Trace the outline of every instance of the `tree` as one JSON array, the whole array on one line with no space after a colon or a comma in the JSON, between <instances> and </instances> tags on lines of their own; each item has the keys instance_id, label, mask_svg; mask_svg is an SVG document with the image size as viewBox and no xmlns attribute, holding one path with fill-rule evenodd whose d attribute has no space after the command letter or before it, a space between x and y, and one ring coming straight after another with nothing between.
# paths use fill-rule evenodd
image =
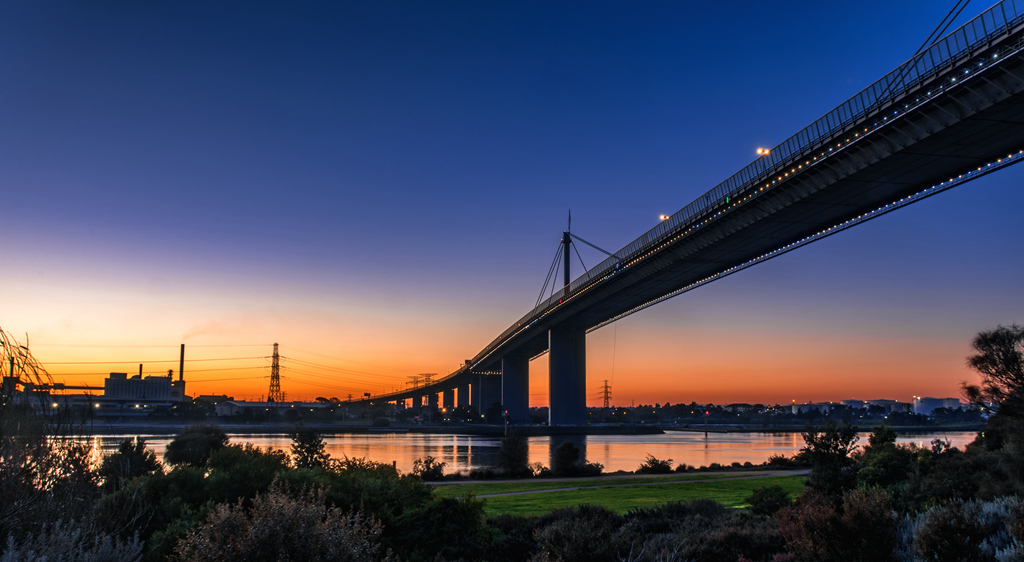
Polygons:
<instances>
[{"instance_id":1,"label":"tree","mask_svg":"<svg viewBox=\"0 0 1024 562\"><path fill-rule=\"evenodd\" d=\"M820 427L809 427L802 435L806 445L799 454L811 463L812 469L807 484L829 499L836 500L841 499L843 491L854 488L856 475L850 455L856 448L857 434L856 428L849 424L840 424L831 419L826 418Z\"/></svg>"},{"instance_id":2,"label":"tree","mask_svg":"<svg viewBox=\"0 0 1024 562\"><path fill-rule=\"evenodd\" d=\"M501 472L510 477L522 477L530 474L529 463L529 449L527 439L515 431L511 431L501 440L501 446L499 450L499 458L498 467Z\"/></svg>"},{"instance_id":3,"label":"tree","mask_svg":"<svg viewBox=\"0 0 1024 562\"><path fill-rule=\"evenodd\" d=\"M117 451L104 457L99 469L99 475L103 480L103 486L106 491L114 491L122 488L129 479L154 473L163 467L152 450L147 450L144 439L131 440L126 438L120 443Z\"/></svg>"},{"instance_id":4,"label":"tree","mask_svg":"<svg viewBox=\"0 0 1024 562\"><path fill-rule=\"evenodd\" d=\"M552 474L559 477L565 477L576 476L578 471L578 461L580 460L581 452L579 448L569 441L564 441L556 448L552 457L551 470Z\"/></svg>"},{"instance_id":5,"label":"tree","mask_svg":"<svg viewBox=\"0 0 1024 562\"><path fill-rule=\"evenodd\" d=\"M183 464L198 467L205 465L211 453L227 445L229 440L227 435L219 426L210 424L196 424L184 428L168 445L164 457L165 462L172 465L179 465Z\"/></svg>"},{"instance_id":6,"label":"tree","mask_svg":"<svg viewBox=\"0 0 1024 562\"><path fill-rule=\"evenodd\" d=\"M424 481L440 481L444 479L444 469L447 463L438 460L431 456L414 460L413 475L417 476Z\"/></svg>"},{"instance_id":7,"label":"tree","mask_svg":"<svg viewBox=\"0 0 1024 562\"><path fill-rule=\"evenodd\" d=\"M967 365L979 372L982 380L980 385L970 385L965 381L962 386L966 396L972 403L981 404L987 401L997 403L1000 413L1012 417L1024 416L1024 327L1015 324L1010 326L999 325L996 329L979 332L971 344L976 353L967 358Z\"/></svg>"},{"instance_id":8,"label":"tree","mask_svg":"<svg viewBox=\"0 0 1024 562\"><path fill-rule=\"evenodd\" d=\"M877 425L869 437L869 444L864 448L860 468L857 474L857 478L860 484L870 487L877 486L889 488L900 484L909 478L914 469L915 461L915 452L909 448L896 445L897 433L886 425Z\"/></svg>"},{"instance_id":9,"label":"tree","mask_svg":"<svg viewBox=\"0 0 1024 562\"><path fill-rule=\"evenodd\" d=\"M320 434L314 429L300 428L291 434L292 442L291 449L294 463L297 468L325 468L330 461L330 457L326 450L324 441Z\"/></svg>"}]
</instances>

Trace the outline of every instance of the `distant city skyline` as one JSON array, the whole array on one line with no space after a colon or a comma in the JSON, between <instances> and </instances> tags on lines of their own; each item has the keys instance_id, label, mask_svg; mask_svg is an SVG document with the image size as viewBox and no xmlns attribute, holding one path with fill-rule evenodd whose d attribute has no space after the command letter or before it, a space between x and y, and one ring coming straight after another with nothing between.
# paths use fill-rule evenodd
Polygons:
<instances>
[{"instance_id":1,"label":"distant city skyline","mask_svg":"<svg viewBox=\"0 0 1024 562\"><path fill-rule=\"evenodd\" d=\"M400 389L417 373L448 374L533 307L570 209L578 234L609 250L618 249L755 158L757 148L774 146L910 57L949 9L922 0L896 4L871 1L857 6L807 3L712 5L524 2L511 5L377 3L278 7L267 5L25 3L6 7L0 22L0 66L9 86L0 90L0 185L4 186L5 271L0 276L0 328L30 340L32 352L59 381L100 386L108 372L177 373L178 345L185 342L187 393L257 397L267 392L271 346L281 343L283 391L307 399ZM1024 320L1021 253L1024 168L1014 166L645 310L588 336L588 405L599 405L602 381L611 381L614 403L772 402L959 396L959 382L978 379L964 364L975 332ZM546 405L546 359L531 363L531 406ZM588 267L604 256L580 247ZM965 10L956 26L988 7Z\"/></svg>"}]
</instances>

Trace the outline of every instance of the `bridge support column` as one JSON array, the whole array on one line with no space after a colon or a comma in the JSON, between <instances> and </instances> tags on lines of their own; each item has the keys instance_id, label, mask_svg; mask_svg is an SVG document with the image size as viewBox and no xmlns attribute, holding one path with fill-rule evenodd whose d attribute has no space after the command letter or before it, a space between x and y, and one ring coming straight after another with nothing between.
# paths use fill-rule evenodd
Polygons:
<instances>
[{"instance_id":1,"label":"bridge support column","mask_svg":"<svg viewBox=\"0 0 1024 562\"><path fill-rule=\"evenodd\" d=\"M586 334L584 329L569 328L550 329L549 337L549 425L586 425Z\"/></svg>"},{"instance_id":2,"label":"bridge support column","mask_svg":"<svg viewBox=\"0 0 1024 562\"><path fill-rule=\"evenodd\" d=\"M438 408L438 393L432 392L427 395L428 399L428 406L435 410Z\"/></svg>"},{"instance_id":3,"label":"bridge support column","mask_svg":"<svg viewBox=\"0 0 1024 562\"><path fill-rule=\"evenodd\" d=\"M501 385L500 376L492 375L478 375L473 384L474 388L473 393L474 404L481 415L486 415L487 410L495 403L500 403L501 399Z\"/></svg>"},{"instance_id":4,"label":"bridge support column","mask_svg":"<svg viewBox=\"0 0 1024 562\"><path fill-rule=\"evenodd\" d=\"M529 424L529 357L507 356L502 358L501 393L502 407L506 411L511 424Z\"/></svg>"},{"instance_id":5,"label":"bridge support column","mask_svg":"<svg viewBox=\"0 0 1024 562\"><path fill-rule=\"evenodd\" d=\"M463 383L457 387L457 407L468 407L471 403L469 392L470 387L469 383Z\"/></svg>"},{"instance_id":6,"label":"bridge support column","mask_svg":"<svg viewBox=\"0 0 1024 562\"><path fill-rule=\"evenodd\" d=\"M442 407L449 410L453 409L455 406L455 388L451 388L443 391L442 396Z\"/></svg>"}]
</instances>

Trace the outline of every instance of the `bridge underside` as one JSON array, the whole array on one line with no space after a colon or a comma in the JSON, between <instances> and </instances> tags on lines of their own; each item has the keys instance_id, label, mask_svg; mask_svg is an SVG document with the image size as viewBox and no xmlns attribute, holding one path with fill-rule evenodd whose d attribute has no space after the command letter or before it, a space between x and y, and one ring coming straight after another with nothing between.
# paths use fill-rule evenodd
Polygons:
<instances>
[{"instance_id":1,"label":"bridge underside","mask_svg":"<svg viewBox=\"0 0 1024 562\"><path fill-rule=\"evenodd\" d=\"M546 308L539 309L492 344L441 385L465 384L478 371L504 371L508 379L501 390L512 421L525 420L529 358L550 350L551 387L551 424L585 423L585 335L588 330L778 250L1024 149L1024 60L1018 47L1002 47L989 43L986 51L978 51L907 91L892 105L881 107L776 168L771 175L707 209L697 219L684 223L632 254L621 258L614 271L604 272ZM1000 45L1021 45L1021 28L999 40ZM977 61L999 60L989 67Z\"/></svg>"},{"instance_id":2,"label":"bridge underside","mask_svg":"<svg viewBox=\"0 0 1024 562\"><path fill-rule=\"evenodd\" d=\"M573 301L532 328L533 337L521 337L507 348L532 357L548 350L547 332L552 326L590 328L631 309L833 226L996 160L1024 148L1024 79L1024 62L1018 59L992 75L928 102L896 122L867 133L835 152L813 160L814 153L794 165L794 172L747 202L736 205L706 226L663 247ZM480 366L490 368L491 364L483 361Z\"/></svg>"}]
</instances>

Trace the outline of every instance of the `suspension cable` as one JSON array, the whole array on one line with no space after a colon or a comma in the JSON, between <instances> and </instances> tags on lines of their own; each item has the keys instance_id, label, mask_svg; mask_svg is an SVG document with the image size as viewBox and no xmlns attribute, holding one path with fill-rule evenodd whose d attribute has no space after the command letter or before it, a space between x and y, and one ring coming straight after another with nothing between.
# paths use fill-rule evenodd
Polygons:
<instances>
[{"instance_id":1,"label":"suspension cable","mask_svg":"<svg viewBox=\"0 0 1024 562\"><path fill-rule=\"evenodd\" d=\"M550 267L546 278L539 295L536 303L535 308L540 305L540 304L543 299L543 295L547 288L549 282L551 282L552 277L555 272L562 250L562 246L560 242L553 261Z\"/></svg>"}]
</instances>

